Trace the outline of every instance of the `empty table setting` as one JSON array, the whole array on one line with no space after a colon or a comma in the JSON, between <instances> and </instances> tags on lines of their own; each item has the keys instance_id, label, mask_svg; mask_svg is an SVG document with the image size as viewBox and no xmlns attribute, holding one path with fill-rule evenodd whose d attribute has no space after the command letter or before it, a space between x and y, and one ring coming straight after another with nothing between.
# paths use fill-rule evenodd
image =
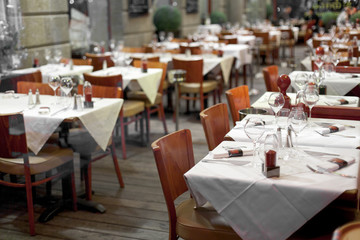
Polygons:
<instances>
[{"instance_id":1,"label":"empty table setting","mask_svg":"<svg viewBox=\"0 0 360 240\"><path fill-rule=\"evenodd\" d=\"M123 99L114 99L106 98L100 99L94 98L94 108L74 109L72 103L74 102L73 98L56 97L48 95L40 95L41 104L37 105L28 105L28 95L20 94L8 94L0 93L0 114L16 112L22 112L24 116L24 120L28 146L30 150L37 154L48 139L63 121L73 121L78 119L102 149L105 150L113 130L121 108L123 103Z\"/></svg>"},{"instance_id":2,"label":"empty table setting","mask_svg":"<svg viewBox=\"0 0 360 240\"><path fill-rule=\"evenodd\" d=\"M276 125L274 116L266 115L253 115L249 114L226 135L226 139L231 139L235 141L223 141L184 175L185 179L190 191L196 202L197 207L201 207L210 203L215 210L225 218L239 236L244 239L286 239L324 208L346 191L357 188L358 165L360 157L360 152L356 148L360 146L360 122L343 120L327 119L311 119L309 123L305 124L302 131L297 131L295 135L291 137L294 147L287 147L286 142L287 138L285 129L281 131L282 139L270 142L268 136L274 136L278 139L277 126L287 126L288 122L294 129L298 127L286 118L279 120ZM256 140L250 139L255 132L250 131L249 123L252 118L261 121L262 131L260 137ZM270 159L275 156L276 161L270 167ZM335 126L339 131L331 131ZM259 128L255 123L254 128Z\"/></svg>"}]
</instances>

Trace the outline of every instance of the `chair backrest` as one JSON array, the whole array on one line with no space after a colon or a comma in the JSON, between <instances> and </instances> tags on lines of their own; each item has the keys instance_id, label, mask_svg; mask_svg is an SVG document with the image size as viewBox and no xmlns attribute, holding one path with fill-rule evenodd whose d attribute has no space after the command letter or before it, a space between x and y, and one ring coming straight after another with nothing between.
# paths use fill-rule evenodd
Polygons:
<instances>
[{"instance_id":1,"label":"chair backrest","mask_svg":"<svg viewBox=\"0 0 360 240\"><path fill-rule=\"evenodd\" d=\"M356 107L338 106L314 106L311 112L312 117L317 118L331 118L336 119L355 120L360 121L360 107Z\"/></svg>"},{"instance_id":2,"label":"chair backrest","mask_svg":"<svg viewBox=\"0 0 360 240\"><path fill-rule=\"evenodd\" d=\"M20 93L27 94L31 88L33 95L36 91L36 89L38 89L40 94L49 95L54 95L54 91L52 89L48 84L35 82L28 82L21 81L17 82L17 93Z\"/></svg>"},{"instance_id":3,"label":"chair backrest","mask_svg":"<svg viewBox=\"0 0 360 240\"><path fill-rule=\"evenodd\" d=\"M90 59L91 59L93 68L93 71L97 71L102 69L103 67L103 62L106 61L107 65L107 67L111 67L114 66L114 62L111 60L111 56L110 55L106 55L100 54L101 55L96 54L86 53L85 56Z\"/></svg>"},{"instance_id":4,"label":"chair backrest","mask_svg":"<svg viewBox=\"0 0 360 240\"><path fill-rule=\"evenodd\" d=\"M85 82L86 81L88 81L93 85L105 86L114 87L122 87L122 76L121 74L117 75L107 76L96 76L86 73L83 74Z\"/></svg>"},{"instance_id":5,"label":"chair backrest","mask_svg":"<svg viewBox=\"0 0 360 240\"><path fill-rule=\"evenodd\" d=\"M250 99L249 95L248 86L247 85L243 85L232 89L230 89L225 92L230 110L234 126L236 125L236 121L239 121L240 118L239 114L239 110L247 108L251 107L250 106Z\"/></svg>"},{"instance_id":6,"label":"chair backrest","mask_svg":"<svg viewBox=\"0 0 360 240\"><path fill-rule=\"evenodd\" d=\"M269 32L262 32L256 31L255 30L254 35L257 38L261 38L262 40L262 44L268 45L270 42Z\"/></svg>"},{"instance_id":7,"label":"chair backrest","mask_svg":"<svg viewBox=\"0 0 360 240\"><path fill-rule=\"evenodd\" d=\"M92 65L92 59L89 58L85 59L77 59L73 58L75 59L71 59L73 61L73 65ZM59 61L62 63L68 64L70 60L70 59L66 58L63 58Z\"/></svg>"},{"instance_id":8,"label":"chair backrest","mask_svg":"<svg viewBox=\"0 0 360 240\"><path fill-rule=\"evenodd\" d=\"M153 142L151 146L152 148L160 179L163 191L167 206L170 223L170 233L171 239L176 239L176 222L177 220L174 200L179 196L188 190L187 186L184 179L184 174L195 165L192 143L191 132L187 129L183 129L165 136Z\"/></svg>"},{"instance_id":9,"label":"chair backrest","mask_svg":"<svg viewBox=\"0 0 360 240\"><path fill-rule=\"evenodd\" d=\"M337 66L336 68L336 72L343 73L360 73L360 67L356 67L342 66Z\"/></svg>"},{"instance_id":10,"label":"chair backrest","mask_svg":"<svg viewBox=\"0 0 360 240\"><path fill-rule=\"evenodd\" d=\"M92 95L93 97L102 98L121 98L123 97L123 93L121 88L120 87L116 87L102 86L92 85ZM78 93L79 95L83 95L83 85L78 85Z\"/></svg>"},{"instance_id":11,"label":"chair backrest","mask_svg":"<svg viewBox=\"0 0 360 240\"><path fill-rule=\"evenodd\" d=\"M145 48L143 47L125 47L121 50L124 52L131 53L145 53Z\"/></svg>"},{"instance_id":12,"label":"chair backrest","mask_svg":"<svg viewBox=\"0 0 360 240\"><path fill-rule=\"evenodd\" d=\"M42 83L42 74L40 70L36 70L35 72L30 73L18 76L17 78L16 76L17 81L22 81L33 82L37 82Z\"/></svg>"},{"instance_id":13,"label":"chair backrest","mask_svg":"<svg viewBox=\"0 0 360 240\"><path fill-rule=\"evenodd\" d=\"M279 77L278 70L278 66L276 65L271 65L273 66L265 67L263 69L263 73L264 79L266 86L267 91L275 92L279 92L279 89L277 83L278 75Z\"/></svg>"},{"instance_id":14,"label":"chair backrest","mask_svg":"<svg viewBox=\"0 0 360 240\"><path fill-rule=\"evenodd\" d=\"M195 60L184 60L173 58L173 68L176 69L181 69L186 71L186 82L197 83L202 83L203 81L203 59Z\"/></svg>"},{"instance_id":15,"label":"chair backrest","mask_svg":"<svg viewBox=\"0 0 360 240\"><path fill-rule=\"evenodd\" d=\"M230 131L228 111L226 103L219 103L200 112L200 117L206 138L209 150L213 150L217 146L224 140L224 136Z\"/></svg>"},{"instance_id":16,"label":"chair backrest","mask_svg":"<svg viewBox=\"0 0 360 240\"><path fill-rule=\"evenodd\" d=\"M236 36L232 37L220 37L219 40L227 41L229 45L230 44L237 44L238 42L238 41Z\"/></svg>"},{"instance_id":17,"label":"chair backrest","mask_svg":"<svg viewBox=\"0 0 360 240\"><path fill-rule=\"evenodd\" d=\"M163 70L162 75L161 81L159 85L158 92L162 94L163 90L163 86L165 79L167 75L167 63L159 62L153 62L149 61L148 64L148 68L158 68ZM141 61L134 61L133 63L134 67L138 67L137 68L141 67Z\"/></svg>"},{"instance_id":18,"label":"chair backrest","mask_svg":"<svg viewBox=\"0 0 360 240\"><path fill-rule=\"evenodd\" d=\"M294 39L294 35L292 29L280 29L281 33L281 38L284 40L290 40Z\"/></svg>"},{"instance_id":19,"label":"chair backrest","mask_svg":"<svg viewBox=\"0 0 360 240\"><path fill-rule=\"evenodd\" d=\"M0 132L1 136L0 141L0 157L5 158L16 158L28 153L23 115L18 113L14 113L12 114L0 115Z\"/></svg>"},{"instance_id":20,"label":"chair backrest","mask_svg":"<svg viewBox=\"0 0 360 240\"><path fill-rule=\"evenodd\" d=\"M160 57L158 56L154 56L152 57L146 57L147 61L150 62L160 62ZM133 61L132 64L134 64L134 61L141 61L142 58L140 57L132 57Z\"/></svg>"},{"instance_id":21,"label":"chair backrest","mask_svg":"<svg viewBox=\"0 0 360 240\"><path fill-rule=\"evenodd\" d=\"M186 49L190 49L192 55L198 55L202 53L200 46L188 46L180 45L180 53L182 53L182 54L186 52Z\"/></svg>"},{"instance_id":22,"label":"chair backrest","mask_svg":"<svg viewBox=\"0 0 360 240\"><path fill-rule=\"evenodd\" d=\"M356 240L360 239L360 221L355 221L346 224L342 226L337 228L334 232L332 238L332 240Z\"/></svg>"}]
</instances>

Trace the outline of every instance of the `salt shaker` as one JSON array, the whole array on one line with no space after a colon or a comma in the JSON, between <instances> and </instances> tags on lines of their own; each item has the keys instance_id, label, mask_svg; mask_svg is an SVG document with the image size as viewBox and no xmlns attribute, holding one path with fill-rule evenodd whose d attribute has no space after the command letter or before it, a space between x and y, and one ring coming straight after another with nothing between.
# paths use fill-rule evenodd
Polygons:
<instances>
[{"instance_id":1,"label":"salt shaker","mask_svg":"<svg viewBox=\"0 0 360 240\"><path fill-rule=\"evenodd\" d=\"M281 129L282 128L278 127L277 128L276 134L279 141L279 146L283 147L281 146L283 146L282 142L282 138Z\"/></svg>"},{"instance_id":2,"label":"salt shaker","mask_svg":"<svg viewBox=\"0 0 360 240\"><path fill-rule=\"evenodd\" d=\"M35 99L35 104L38 105L40 104L40 96L39 89L36 89L35 97L36 101Z\"/></svg>"},{"instance_id":3,"label":"salt shaker","mask_svg":"<svg viewBox=\"0 0 360 240\"><path fill-rule=\"evenodd\" d=\"M77 110L78 109L77 104L77 94L74 94L74 101L73 110Z\"/></svg>"},{"instance_id":4,"label":"salt shaker","mask_svg":"<svg viewBox=\"0 0 360 240\"><path fill-rule=\"evenodd\" d=\"M30 90L29 88L28 97L28 105L30 106L34 105L33 97L32 92L31 88Z\"/></svg>"},{"instance_id":5,"label":"salt shaker","mask_svg":"<svg viewBox=\"0 0 360 240\"><path fill-rule=\"evenodd\" d=\"M286 146L284 147L291 148L293 147L292 136L292 131L290 127L289 128L288 126L287 131Z\"/></svg>"}]
</instances>

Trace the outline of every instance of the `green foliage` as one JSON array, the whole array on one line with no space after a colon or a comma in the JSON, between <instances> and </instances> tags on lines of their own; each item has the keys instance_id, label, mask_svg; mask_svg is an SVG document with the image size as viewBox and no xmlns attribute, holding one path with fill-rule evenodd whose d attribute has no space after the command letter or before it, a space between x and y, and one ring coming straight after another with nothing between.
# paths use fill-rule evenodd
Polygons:
<instances>
[{"instance_id":1,"label":"green foliage","mask_svg":"<svg viewBox=\"0 0 360 240\"><path fill-rule=\"evenodd\" d=\"M181 23L181 15L180 11L176 8L168 5L164 5L156 9L153 19L153 23L158 31L173 32L178 31L180 27Z\"/></svg>"},{"instance_id":2,"label":"green foliage","mask_svg":"<svg viewBox=\"0 0 360 240\"><path fill-rule=\"evenodd\" d=\"M225 14L221 12L217 11L213 11L215 12L212 12L210 16L211 22L213 24L223 24L227 22L227 18Z\"/></svg>"},{"instance_id":3,"label":"green foliage","mask_svg":"<svg viewBox=\"0 0 360 240\"><path fill-rule=\"evenodd\" d=\"M328 11L329 12L326 12L322 13L321 18L321 19L323 23L323 25L327 27L333 24L336 24L336 20L338 15L337 13Z\"/></svg>"},{"instance_id":4,"label":"green foliage","mask_svg":"<svg viewBox=\"0 0 360 240\"><path fill-rule=\"evenodd\" d=\"M355 14L351 15L350 20L353 24L354 23L356 22L356 19L360 19L360 12L356 12Z\"/></svg>"},{"instance_id":5,"label":"green foliage","mask_svg":"<svg viewBox=\"0 0 360 240\"><path fill-rule=\"evenodd\" d=\"M268 4L266 6L266 19L271 19L271 18L273 14L273 9L272 5Z\"/></svg>"}]
</instances>

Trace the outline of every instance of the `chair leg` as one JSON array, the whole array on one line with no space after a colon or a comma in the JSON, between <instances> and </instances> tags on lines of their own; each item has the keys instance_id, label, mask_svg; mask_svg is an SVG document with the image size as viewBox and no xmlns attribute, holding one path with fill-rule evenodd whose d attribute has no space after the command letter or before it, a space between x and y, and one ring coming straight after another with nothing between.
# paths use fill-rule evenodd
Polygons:
<instances>
[{"instance_id":1,"label":"chair leg","mask_svg":"<svg viewBox=\"0 0 360 240\"><path fill-rule=\"evenodd\" d=\"M33 236L35 235L35 227L34 214L33 201L32 188L32 184L30 175L30 171L29 170L29 174L25 174L25 183L27 199L27 205L28 213L29 225L30 235Z\"/></svg>"},{"instance_id":2,"label":"chair leg","mask_svg":"<svg viewBox=\"0 0 360 240\"><path fill-rule=\"evenodd\" d=\"M202 93L200 93L200 103L201 111L205 110L204 109L204 94Z\"/></svg>"},{"instance_id":3,"label":"chair leg","mask_svg":"<svg viewBox=\"0 0 360 240\"><path fill-rule=\"evenodd\" d=\"M168 132L167 128L165 115L164 110L164 108L162 103L160 103L158 107L158 114L161 116L159 116L161 119L163 123L164 131L165 135L169 133Z\"/></svg>"},{"instance_id":4,"label":"chair leg","mask_svg":"<svg viewBox=\"0 0 360 240\"><path fill-rule=\"evenodd\" d=\"M247 71L246 64L244 64L243 67L243 73L244 85L247 85Z\"/></svg>"},{"instance_id":5,"label":"chair leg","mask_svg":"<svg viewBox=\"0 0 360 240\"><path fill-rule=\"evenodd\" d=\"M124 184L122 176L118 162L116 154L115 145L113 141L110 147L112 157L114 164L115 169L119 183L121 188L124 188Z\"/></svg>"},{"instance_id":6,"label":"chair leg","mask_svg":"<svg viewBox=\"0 0 360 240\"><path fill-rule=\"evenodd\" d=\"M126 149L125 134L124 123L123 118L120 118L121 139L122 151L122 155L124 160L125 159L127 158L126 153Z\"/></svg>"},{"instance_id":7,"label":"chair leg","mask_svg":"<svg viewBox=\"0 0 360 240\"><path fill-rule=\"evenodd\" d=\"M146 107L146 116L147 120L146 125L147 123L147 128L150 132L150 119L151 115L150 111L150 107Z\"/></svg>"}]
</instances>

